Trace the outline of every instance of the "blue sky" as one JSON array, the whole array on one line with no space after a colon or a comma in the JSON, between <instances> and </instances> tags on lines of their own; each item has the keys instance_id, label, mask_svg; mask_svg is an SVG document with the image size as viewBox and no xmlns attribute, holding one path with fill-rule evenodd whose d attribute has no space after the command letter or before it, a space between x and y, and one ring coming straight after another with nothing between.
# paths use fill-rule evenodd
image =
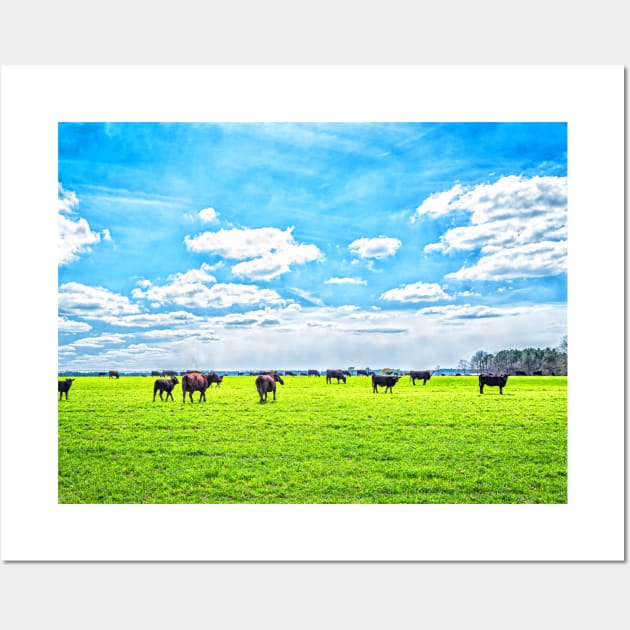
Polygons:
<instances>
[{"instance_id":1,"label":"blue sky","mask_svg":"<svg viewBox=\"0 0 630 630\"><path fill-rule=\"evenodd\" d=\"M529 346L558 346L567 329L567 128L565 123L399 123L139 124L63 123L59 125L59 369L93 370L212 369L297 369L357 366L427 369L451 367L481 349L488 351Z\"/></svg>"}]
</instances>

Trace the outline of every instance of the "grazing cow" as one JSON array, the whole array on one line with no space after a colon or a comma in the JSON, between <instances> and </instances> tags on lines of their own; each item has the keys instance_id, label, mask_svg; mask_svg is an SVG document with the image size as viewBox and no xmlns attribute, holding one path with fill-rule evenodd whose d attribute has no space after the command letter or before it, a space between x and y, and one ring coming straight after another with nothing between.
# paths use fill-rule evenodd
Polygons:
<instances>
[{"instance_id":1,"label":"grazing cow","mask_svg":"<svg viewBox=\"0 0 630 630\"><path fill-rule=\"evenodd\" d=\"M216 383L218 388L223 380L223 376L218 375L216 372L213 371L205 375L208 385L208 387L211 387L212 383Z\"/></svg>"},{"instance_id":2,"label":"grazing cow","mask_svg":"<svg viewBox=\"0 0 630 630\"><path fill-rule=\"evenodd\" d=\"M310 376L315 376L319 377L320 376L320 372L318 370L314 369L308 369L307 375Z\"/></svg>"},{"instance_id":3,"label":"grazing cow","mask_svg":"<svg viewBox=\"0 0 630 630\"><path fill-rule=\"evenodd\" d=\"M390 393L393 393L392 388L398 381L401 378L397 375L393 374L385 375L377 374L373 374L372 379L373 393L378 393L378 386L385 386L385 393L389 389Z\"/></svg>"},{"instance_id":4,"label":"grazing cow","mask_svg":"<svg viewBox=\"0 0 630 630\"><path fill-rule=\"evenodd\" d=\"M183 401L185 404L186 394L187 392L189 395L190 402L193 403L193 392L198 391L200 392L199 403L202 400L206 401L205 393L208 386L208 382L206 376L198 372L189 372L182 376L182 382Z\"/></svg>"},{"instance_id":5,"label":"grazing cow","mask_svg":"<svg viewBox=\"0 0 630 630\"><path fill-rule=\"evenodd\" d=\"M338 384L342 380L345 385L346 381L346 374L344 370L332 370L328 369L326 373L326 383L332 383L332 379L335 378Z\"/></svg>"},{"instance_id":6,"label":"grazing cow","mask_svg":"<svg viewBox=\"0 0 630 630\"><path fill-rule=\"evenodd\" d=\"M266 402L268 393L272 391L274 402L276 398L276 381L283 385L285 383L277 372L273 372L272 374L261 374L257 376L255 383L260 399L260 403Z\"/></svg>"},{"instance_id":7,"label":"grazing cow","mask_svg":"<svg viewBox=\"0 0 630 630\"><path fill-rule=\"evenodd\" d=\"M156 393L159 391L160 400L163 400L162 392L166 392L166 401L169 397L174 401L172 392L176 384L179 382L176 376L175 376L170 379L159 379L154 382L153 395L153 402L155 402Z\"/></svg>"},{"instance_id":8,"label":"grazing cow","mask_svg":"<svg viewBox=\"0 0 630 630\"><path fill-rule=\"evenodd\" d=\"M423 380L423 385L426 385L427 380L431 379L431 371L410 371L409 375L412 381L412 385L416 386L415 385L415 380Z\"/></svg>"},{"instance_id":9,"label":"grazing cow","mask_svg":"<svg viewBox=\"0 0 630 630\"><path fill-rule=\"evenodd\" d=\"M73 378L67 378L63 381L58 381L58 384L59 400L62 400L62 396L65 392L66 401L68 398L68 392L72 384L75 379Z\"/></svg>"},{"instance_id":10,"label":"grazing cow","mask_svg":"<svg viewBox=\"0 0 630 630\"><path fill-rule=\"evenodd\" d=\"M115 377L117 380L119 377L119 371L115 370L110 370L108 374L110 379Z\"/></svg>"},{"instance_id":11,"label":"grazing cow","mask_svg":"<svg viewBox=\"0 0 630 630\"><path fill-rule=\"evenodd\" d=\"M483 389L484 385L491 386L495 386L499 387L500 394L502 394L502 390L506 385L508 378L507 374L500 375L490 374L479 374L479 382L480 394L483 394Z\"/></svg>"}]
</instances>

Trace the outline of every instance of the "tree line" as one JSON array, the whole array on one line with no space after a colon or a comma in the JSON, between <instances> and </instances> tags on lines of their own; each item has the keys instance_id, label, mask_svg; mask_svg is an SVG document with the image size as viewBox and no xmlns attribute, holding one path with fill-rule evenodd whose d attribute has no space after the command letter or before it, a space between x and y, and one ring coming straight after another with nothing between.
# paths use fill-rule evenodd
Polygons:
<instances>
[{"instance_id":1,"label":"tree line","mask_svg":"<svg viewBox=\"0 0 630 630\"><path fill-rule=\"evenodd\" d=\"M458 365L458 370L465 372L490 372L510 374L522 373L528 375L538 374L549 375L567 375L568 348L567 337L565 336L559 346L555 348L539 348L529 347L522 349L509 349L501 350L493 354L482 350L477 351L469 360L461 359Z\"/></svg>"}]
</instances>

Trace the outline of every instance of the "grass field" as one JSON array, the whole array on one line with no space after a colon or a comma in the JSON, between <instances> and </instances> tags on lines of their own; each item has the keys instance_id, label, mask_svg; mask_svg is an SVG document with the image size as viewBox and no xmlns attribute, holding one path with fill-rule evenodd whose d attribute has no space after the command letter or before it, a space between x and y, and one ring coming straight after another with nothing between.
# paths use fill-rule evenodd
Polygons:
<instances>
[{"instance_id":1,"label":"grass field","mask_svg":"<svg viewBox=\"0 0 630 630\"><path fill-rule=\"evenodd\" d=\"M494 386L480 395L476 377L433 377L425 387L404 377L390 393L373 394L368 377L352 377L344 384L326 384L324 377L285 377L285 386L278 385L277 401L259 405L253 377L229 377L206 392L207 403L182 404L181 383L174 390L175 402L152 402L154 377L123 377L119 380L95 377L77 377L66 400L59 401L59 503L565 503L567 499L567 377L510 377L502 396Z\"/></svg>"}]
</instances>

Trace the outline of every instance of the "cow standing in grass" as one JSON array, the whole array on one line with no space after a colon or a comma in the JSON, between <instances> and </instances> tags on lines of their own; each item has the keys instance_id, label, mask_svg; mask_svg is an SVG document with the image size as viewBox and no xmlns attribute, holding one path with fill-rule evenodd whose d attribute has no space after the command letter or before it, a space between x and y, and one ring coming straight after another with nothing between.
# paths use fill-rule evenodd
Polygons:
<instances>
[{"instance_id":1,"label":"cow standing in grass","mask_svg":"<svg viewBox=\"0 0 630 630\"><path fill-rule=\"evenodd\" d=\"M409 375L412 381L412 385L416 386L415 385L415 380L422 380L425 386L427 381L431 378L431 372L427 371L410 371Z\"/></svg>"},{"instance_id":2,"label":"cow standing in grass","mask_svg":"<svg viewBox=\"0 0 630 630\"><path fill-rule=\"evenodd\" d=\"M109 378L114 378L119 379L120 373L119 375L119 371L115 370L110 370L108 374L109 376Z\"/></svg>"},{"instance_id":3,"label":"cow standing in grass","mask_svg":"<svg viewBox=\"0 0 630 630\"><path fill-rule=\"evenodd\" d=\"M68 398L68 392L72 384L75 379L73 378L67 378L62 381L58 381L58 384L59 400L62 400L62 396L65 392L66 401Z\"/></svg>"},{"instance_id":4,"label":"cow standing in grass","mask_svg":"<svg viewBox=\"0 0 630 630\"><path fill-rule=\"evenodd\" d=\"M216 383L217 387L219 387L223 380L223 376L217 374L217 373L213 371L205 375L208 385L208 387L211 387L212 383Z\"/></svg>"},{"instance_id":5,"label":"cow standing in grass","mask_svg":"<svg viewBox=\"0 0 630 630\"><path fill-rule=\"evenodd\" d=\"M508 378L507 374L500 375L490 374L479 374L479 382L480 394L483 394L483 390L484 386L495 386L499 387L500 394L502 394L502 390L506 385Z\"/></svg>"},{"instance_id":6,"label":"cow standing in grass","mask_svg":"<svg viewBox=\"0 0 630 630\"><path fill-rule=\"evenodd\" d=\"M198 372L190 372L182 375L182 383L183 401L185 404L186 394L187 392L189 394L190 402L193 403L193 392L198 391L200 392L199 403L202 400L206 401L205 393L208 386L208 382L206 376Z\"/></svg>"},{"instance_id":7,"label":"cow standing in grass","mask_svg":"<svg viewBox=\"0 0 630 630\"><path fill-rule=\"evenodd\" d=\"M164 400L163 397L163 392L166 392L166 400L170 398L174 401L172 392L176 384L179 382L176 376L175 376L170 379L159 379L154 382L153 395L153 402L155 402L156 393L159 392L160 400Z\"/></svg>"},{"instance_id":8,"label":"cow standing in grass","mask_svg":"<svg viewBox=\"0 0 630 630\"><path fill-rule=\"evenodd\" d=\"M277 372L273 372L272 374L261 374L257 376L255 383L260 399L259 403L263 403L267 401L267 396L269 392L273 392L273 399L275 402L276 396L276 381L283 385L285 383Z\"/></svg>"},{"instance_id":9,"label":"cow standing in grass","mask_svg":"<svg viewBox=\"0 0 630 630\"><path fill-rule=\"evenodd\" d=\"M332 370L328 369L326 373L326 383L332 383L332 379L335 378L338 384L341 379L345 385L346 381L346 372L343 370Z\"/></svg>"},{"instance_id":10,"label":"cow standing in grass","mask_svg":"<svg viewBox=\"0 0 630 630\"><path fill-rule=\"evenodd\" d=\"M390 393L394 393L392 391L393 386L395 386L398 381L400 377L394 374L382 375L372 374L372 381L373 393L378 393L378 387L380 386L385 387L385 394L389 388Z\"/></svg>"}]
</instances>

